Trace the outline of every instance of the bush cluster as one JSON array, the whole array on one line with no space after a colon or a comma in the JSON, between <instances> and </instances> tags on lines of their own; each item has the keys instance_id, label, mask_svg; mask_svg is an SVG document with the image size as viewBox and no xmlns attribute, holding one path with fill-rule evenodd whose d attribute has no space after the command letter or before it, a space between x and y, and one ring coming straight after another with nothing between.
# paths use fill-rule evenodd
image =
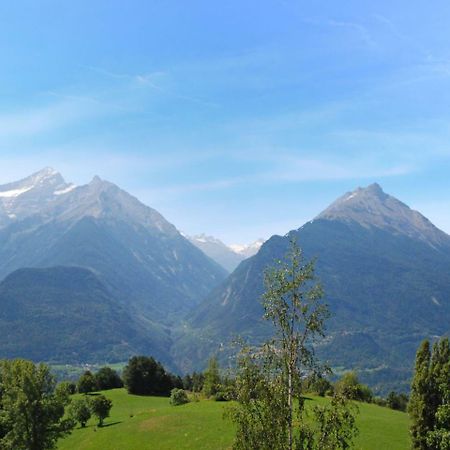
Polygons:
<instances>
[{"instance_id":1,"label":"bush cluster","mask_svg":"<svg viewBox=\"0 0 450 450\"><path fill-rule=\"evenodd\" d=\"M118 373L114 370L109 367L104 367L94 374L89 371L85 371L83 375L79 379L77 383L77 392L85 394L101 390L108 390L123 387L123 382Z\"/></svg>"}]
</instances>

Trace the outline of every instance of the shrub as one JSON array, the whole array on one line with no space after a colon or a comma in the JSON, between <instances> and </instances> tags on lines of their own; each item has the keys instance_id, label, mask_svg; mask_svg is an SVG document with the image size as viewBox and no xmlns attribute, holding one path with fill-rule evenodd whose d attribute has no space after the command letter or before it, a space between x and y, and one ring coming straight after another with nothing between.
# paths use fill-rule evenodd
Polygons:
<instances>
[{"instance_id":1,"label":"shrub","mask_svg":"<svg viewBox=\"0 0 450 450\"><path fill-rule=\"evenodd\" d=\"M340 395L348 399L361 401L369 403L373 401L373 394L368 386L360 383L358 378L355 372L346 372L342 377L335 385L335 392Z\"/></svg>"},{"instance_id":2,"label":"shrub","mask_svg":"<svg viewBox=\"0 0 450 450\"><path fill-rule=\"evenodd\" d=\"M405 411L407 410L408 402L408 397L406 394L402 393L399 394L393 391L391 391L388 396L386 400L387 406L392 409L396 410Z\"/></svg>"},{"instance_id":3,"label":"shrub","mask_svg":"<svg viewBox=\"0 0 450 450\"><path fill-rule=\"evenodd\" d=\"M175 388L171 390L170 400L170 404L174 406L176 406L188 403L189 401L188 397L185 390L176 388Z\"/></svg>"}]
</instances>

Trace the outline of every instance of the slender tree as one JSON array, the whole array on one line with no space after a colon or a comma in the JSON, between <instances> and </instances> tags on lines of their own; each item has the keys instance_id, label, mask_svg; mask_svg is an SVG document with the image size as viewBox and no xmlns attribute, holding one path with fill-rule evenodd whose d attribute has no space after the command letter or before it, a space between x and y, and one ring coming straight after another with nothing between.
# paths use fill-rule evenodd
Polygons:
<instances>
[{"instance_id":1,"label":"slender tree","mask_svg":"<svg viewBox=\"0 0 450 450\"><path fill-rule=\"evenodd\" d=\"M276 267L266 272L265 277L266 292L263 297L264 318L272 322L274 330L274 338L254 351L245 346L239 359L236 381L237 405L230 409L231 417L237 425L237 433L234 445L234 449L272 449L283 450L320 448L320 438L326 430L332 429L337 441L350 445L355 430L354 415L347 407L346 400L333 402L329 409L317 413L323 424L323 428L311 427L305 419L305 402L302 396L302 381L306 376L315 373L322 374L327 371L316 358L313 346L314 341L324 336L324 322L329 314L326 305L322 302L323 292L314 275L314 261L305 261L302 252L295 242L291 242L291 248L284 261L279 261ZM331 424L331 418L340 418ZM349 448L343 445L334 448Z\"/></svg>"},{"instance_id":2,"label":"slender tree","mask_svg":"<svg viewBox=\"0 0 450 450\"><path fill-rule=\"evenodd\" d=\"M315 338L324 336L324 322L329 314L326 305L321 302L323 291L321 287L316 281L314 270L314 261L305 262L301 249L292 241L291 249L286 258L286 262L279 261L278 266L266 272L265 277L266 292L263 296L264 317L272 322L276 331L276 335L272 342L280 366L281 376L287 387L286 398L288 410L288 448L293 449L294 386L300 386L302 376L316 369L317 363L311 343Z\"/></svg>"},{"instance_id":3,"label":"slender tree","mask_svg":"<svg viewBox=\"0 0 450 450\"><path fill-rule=\"evenodd\" d=\"M208 362L208 366L204 374L203 393L208 397L215 395L219 391L221 382L220 378L218 362L216 357L212 357Z\"/></svg>"}]
</instances>

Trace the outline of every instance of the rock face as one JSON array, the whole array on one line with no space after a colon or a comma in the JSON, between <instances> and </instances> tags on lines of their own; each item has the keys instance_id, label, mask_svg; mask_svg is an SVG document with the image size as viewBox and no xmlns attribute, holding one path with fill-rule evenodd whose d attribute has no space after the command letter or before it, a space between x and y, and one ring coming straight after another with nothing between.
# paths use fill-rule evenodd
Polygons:
<instances>
[{"instance_id":1,"label":"rock face","mask_svg":"<svg viewBox=\"0 0 450 450\"><path fill-rule=\"evenodd\" d=\"M131 314L144 320L149 331L155 330L155 342L160 340L159 334L163 329L167 341L174 320L197 305L199 301L225 278L227 272L206 256L179 233L176 228L155 210L144 205L135 198L113 184L96 177L87 185L76 187L63 181L62 176L52 169L46 169L21 181L0 187L3 211L7 218L0 225L0 280L20 268L43 268L59 266L84 268L90 270L111 293L114 299ZM43 327L49 327L48 323L42 322Z\"/></svg>"},{"instance_id":2,"label":"rock face","mask_svg":"<svg viewBox=\"0 0 450 450\"><path fill-rule=\"evenodd\" d=\"M360 188L339 198L316 218L321 219L343 221L347 223L355 222L365 227L374 227L416 239L432 245L448 245L449 236L437 228L426 218L418 212L413 210L397 199L383 192L382 188L376 183L364 188Z\"/></svg>"},{"instance_id":3,"label":"rock face","mask_svg":"<svg viewBox=\"0 0 450 450\"><path fill-rule=\"evenodd\" d=\"M424 217L394 198L384 193L378 185L372 185L343 196L312 221L284 236L274 236L265 242L258 253L245 261L190 314L190 326L174 347L175 357L184 358L183 362L187 367L192 359L197 364L219 347L225 356L232 336L239 334L254 341L261 340L269 333L268 324L261 320L262 310L260 298L264 290L263 271L287 253L290 239L294 237L303 249L307 258L317 257L317 273L322 282L333 317L328 323L328 340L316 350L333 365L357 370L374 386L383 378L398 388L409 375L416 347L423 338L450 333L450 237L435 227ZM193 340L200 342L191 358L187 351Z\"/></svg>"}]
</instances>

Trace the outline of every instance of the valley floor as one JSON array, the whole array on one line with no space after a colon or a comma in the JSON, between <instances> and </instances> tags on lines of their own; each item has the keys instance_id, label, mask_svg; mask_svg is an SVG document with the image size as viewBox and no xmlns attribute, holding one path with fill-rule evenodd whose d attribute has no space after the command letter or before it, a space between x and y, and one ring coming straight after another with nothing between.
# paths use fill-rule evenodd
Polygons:
<instances>
[{"instance_id":1,"label":"valley floor","mask_svg":"<svg viewBox=\"0 0 450 450\"><path fill-rule=\"evenodd\" d=\"M106 419L104 428L97 428L92 420L85 429L76 428L71 435L59 442L58 450L167 450L180 449L211 450L230 449L234 432L232 424L222 416L227 403L204 400L181 406L170 406L168 398L158 397L147 397L128 395L124 389L115 389L103 393L114 402L110 417ZM369 404L358 404L360 413L357 421L360 433L356 441L356 448L362 450L409 450L409 439L408 432L409 420L407 414ZM328 400L317 397L311 397L309 405Z\"/></svg>"}]
</instances>

